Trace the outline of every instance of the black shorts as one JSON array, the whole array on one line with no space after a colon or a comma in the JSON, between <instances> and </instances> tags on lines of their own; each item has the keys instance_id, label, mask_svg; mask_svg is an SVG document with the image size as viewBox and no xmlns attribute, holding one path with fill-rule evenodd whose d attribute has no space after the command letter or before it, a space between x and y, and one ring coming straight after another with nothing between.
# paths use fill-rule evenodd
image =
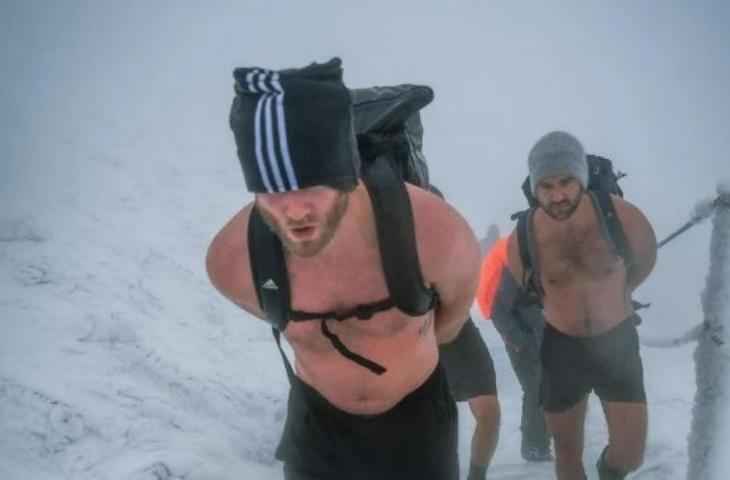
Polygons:
<instances>
[{"instance_id":1,"label":"black shorts","mask_svg":"<svg viewBox=\"0 0 730 480\"><path fill-rule=\"evenodd\" d=\"M496 375L492 359L479 331L470 317L464 325L461 331L455 340L449 344L441 345L439 349L440 361L444 368L454 397L457 402L466 401L479 395L496 395L497 391L496 384Z\"/></svg>"},{"instance_id":2,"label":"black shorts","mask_svg":"<svg viewBox=\"0 0 730 480\"><path fill-rule=\"evenodd\" d=\"M601 400L611 402L646 403L639 343L636 327L639 315L633 314L610 330L596 337L575 337L564 334L547 323L545 330L541 350L541 357L543 373L541 380L541 404L543 409L550 414L564 411L574 406L586 395L594 390Z\"/></svg>"},{"instance_id":3,"label":"black shorts","mask_svg":"<svg viewBox=\"0 0 730 480\"><path fill-rule=\"evenodd\" d=\"M417 389L406 396L392 409L378 415L353 415L338 409L311 387L295 378L289 396L287 417L282 437L275 457L284 461L284 471L286 480L381 480L406 479L457 480L459 475L457 446L458 442L458 423L457 410L441 367L437 367L433 374Z\"/></svg>"}]
</instances>

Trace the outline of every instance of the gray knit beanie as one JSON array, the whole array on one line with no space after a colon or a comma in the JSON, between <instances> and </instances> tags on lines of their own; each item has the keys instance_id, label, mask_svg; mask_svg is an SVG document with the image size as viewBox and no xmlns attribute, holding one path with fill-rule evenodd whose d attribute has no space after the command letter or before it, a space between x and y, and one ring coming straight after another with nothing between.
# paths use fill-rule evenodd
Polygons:
<instances>
[{"instance_id":1,"label":"gray knit beanie","mask_svg":"<svg viewBox=\"0 0 730 480\"><path fill-rule=\"evenodd\" d=\"M569 175L573 177L581 184L583 188L587 188L589 177L589 171L585 153L582 144L573 136L563 131L554 131L543 136L532 148L528 157L528 164L530 176L530 185L534 195L537 185L544 178L555 175Z\"/></svg>"}]
</instances>

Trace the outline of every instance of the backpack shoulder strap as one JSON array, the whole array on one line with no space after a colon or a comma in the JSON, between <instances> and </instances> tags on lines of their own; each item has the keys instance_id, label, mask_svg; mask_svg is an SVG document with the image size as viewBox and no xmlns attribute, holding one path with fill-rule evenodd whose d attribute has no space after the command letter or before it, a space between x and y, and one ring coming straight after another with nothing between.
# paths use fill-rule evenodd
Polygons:
<instances>
[{"instance_id":1,"label":"backpack shoulder strap","mask_svg":"<svg viewBox=\"0 0 730 480\"><path fill-rule=\"evenodd\" d=\"M249 259L254 283L259 303L265 315L266 320L272 325L272 332L283 361L290 384L295 385L296 376L292 367L282 348L280 341L280 332L285 329L290 308L290 294L288 277L282 243L264 221L258 209L254 205L249 219L248 230L248 239Z\"/></svg>"},{"instance_id":2,"label":"backpack shoulder strap","mask_svg":"<svg viewBox=\"0 0 730 480\"><path fill-rule=\"evenodd\" d=\"M629 242L615 208L611 195L603 189L587 190L587 191L593 203L597 218L604 237L609 243L615 253L622 258L625 265L629 265L633 262L632 254Z\"/></svg>"},{"instance_id":3,"label":"backpack shoulder strap","mask_svg":"<svg viewBox=\"0 0 730 480\"><path fill-rule=\"evenodd\" d=\"M540 280L539 260L536 245L533 234L533 223L536 207L533 207L517 214L516 213L517 223L516 229L518 242L518 248L523 268L523 273L522 286L530 291L534 291L538 296L542 296L543 292L542 286Z\"/></svg>"},{"instance_id":4,"label":"backpack shoulder strap","mask_svg":"<svg viewBox=\"0 0 730 480\"><path fill-rule=\"evenodd\" d=\"M280 240L264 221L258 209L254 206L251 212L248 227L248 240L249 260L258 300L267 320L275 329L282 330L286 327L290 306L290 293L288 275L283 248Z\"/></svg>"},{"instance_id":5,"label":"backpack shoulder strap","mask_svg":"<svg viewBox=\"0 0 730 480\"><path fill-rule=\"evenodd\" d=\"M363 179L370 197L374 213L382 265L388 289L398 308L406 314L415 316L422 315L435 307L438 301L436 292L427 288L424 284L418 256L414 224L410 199L404 182L397 172L389 156L377 158L363 173Z\"/></svg>"}]
</instances>

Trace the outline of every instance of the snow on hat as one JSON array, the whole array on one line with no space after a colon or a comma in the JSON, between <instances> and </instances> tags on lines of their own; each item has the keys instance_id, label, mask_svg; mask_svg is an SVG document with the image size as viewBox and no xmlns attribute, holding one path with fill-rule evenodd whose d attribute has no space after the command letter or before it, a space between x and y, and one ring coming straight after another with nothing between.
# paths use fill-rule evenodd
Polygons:
<instances>
[{"instance_id":1,"label":"snow on hat","mask_svg":"<svg viewBox=\"0 0 730 480\"><path fill-rule=\"evenodd\" d=\"M297 190L314 186L323 185L343 190L352 190L356 185L359 177L360 163L353 126L352 105L349 93L342 80L341 59L335 58L324 64L314 63L304 68L275 71L259 68L238 68L234 70L235 94L229 120L236 141L238 157L242 166L248 190L257 193L271 193Z\"/></svg>"},{"instance_id":2,"label":"snow on hat","mask_svg":"<svg viewBox=\"0 0 730 480\"><path fill-rule=\"evenodd\" d=\"M528 164L530 176L530 186L534 194L538 183L544 178L555 175L570 175L580 183L584 189L587 188L589 177L589 170L583 146L574 136L562 131L554 131L543 136L532 148L528 157Z\"/></svg>"}]
</instances>

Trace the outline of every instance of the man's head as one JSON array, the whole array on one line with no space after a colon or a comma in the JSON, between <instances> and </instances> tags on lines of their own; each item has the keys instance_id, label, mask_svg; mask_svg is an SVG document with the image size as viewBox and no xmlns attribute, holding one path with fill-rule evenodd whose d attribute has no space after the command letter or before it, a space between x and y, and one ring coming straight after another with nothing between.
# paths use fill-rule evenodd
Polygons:
<instances>
[{"instance_id":1,"label":"man's head","mask_svg":"<svg viewBox=\"0 0 730 480\"><path fill-rule=\"evenodd\" d=\"M335 58L324 64L313 64L300 69L275 71L258 68L238 68L234 72L236 94L230 112L230 125L236 141L238 157L242 166L248 190L256 194L256 203L265 220L281 239L287 250L299 256L313 256L322 250L333 236L347 208L349 192L357 186L360 172L360 162L353 125L352 102L348 91L342 81L341 59Z\"/></svg>"},{"instance_id":2,"label":"man's head","mask_svg":"<svg viewBox=\"0 0 730 480\"><path fill-rule=\"evenodd\" d=\"M543 136L530 151L528 158L531 188L543 210L553 219L561 221L569 218L579 205L583 190L587 187L589 174L587 161L583 147L576 138L565 132L556 131Z\"/></svg>"},{"instance_id":3,"label":"man's head","mask_svg":"<svg viewBox=\"0 0 730 480\"><path fill-rule=\"evenodd\" d=\"M276 193L262 193L256 195L256 205L265 221L281 240L287 251L301 257L311 257L317 255L329 242L336 232L341 220L347 209L350 193L323 186L316 186L292 192Z\"/></svg>"}]
</instances>

